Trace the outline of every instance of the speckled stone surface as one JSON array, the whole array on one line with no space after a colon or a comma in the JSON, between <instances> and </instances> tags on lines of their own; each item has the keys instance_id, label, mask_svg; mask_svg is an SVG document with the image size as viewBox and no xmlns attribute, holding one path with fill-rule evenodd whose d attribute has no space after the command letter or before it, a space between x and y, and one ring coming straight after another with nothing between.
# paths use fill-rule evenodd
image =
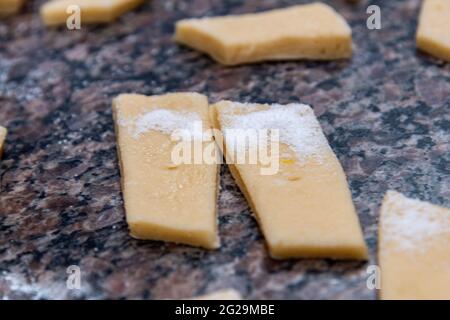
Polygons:
<instances>
[{"instance_id":1,"label":"speckled stone surface","mask_svg":"<svg viewBox=\"0 0 450 320\"><path fill-rule=\"evenodd\" d=\"M84 27L79 31L44 28L37 13L41 1L29 1L21 15L0 22L0 123L10 129L1 166L0 221L0 298L96 299L101 298L159 299L188 297L228 287L238 289L246 299L376 299L376 292L366 288L367 266L376 263L378 210L384 192L390 188L421 199L450 207L450 66L416 51L414 38L419 8L419 0L399 1L327 1L342 13L352 26L355 47L353 60L336 62L278 62L226 68L199 53L173 43L174 22L181 18L251 12L275 8L306 1L249 0L245 1L203 0L153 0L109 25ZM211 100L230 99L244 101L285 103L299 101L312 105L334 150L343 164L370 251L370 262L339 262L327 260L301 260L277 261L269 258L260 232L243 197L226 167L222 167L219 208L222 249L212 252L190 247L159 242L134 240L128 234L124 216L110 100L119 93L135 92L149 95L175 91L196 91L209 95ZM380 5L382 10L382 30L366 29L366 9L369 3ZM81 290L67 290L66 285L66 267L77 264L81 269Z\"/></svg>"}]
</instances>

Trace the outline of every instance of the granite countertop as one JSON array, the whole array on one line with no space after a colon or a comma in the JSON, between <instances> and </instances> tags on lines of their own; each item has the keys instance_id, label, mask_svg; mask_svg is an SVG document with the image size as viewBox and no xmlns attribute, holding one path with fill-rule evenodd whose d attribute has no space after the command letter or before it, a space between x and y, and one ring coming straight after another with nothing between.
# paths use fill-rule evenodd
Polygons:
<instances>
[{"instance_id":1,"label":"granite countertop","mask_svg":"<svg viewBox=\"0 0 450 320\"><path fill-rule=\"evenodd\" d=\"M420 1L371 1L382 7L382 30L367 30L366 23L368 1L351 2L342 0L327 1L342 13L352 26L355 49L351 61L323 62L277 62L225 68L206 56L173 43L174 22L181 18L251 12L280 7L307 1L239 0L150 0L138 10L125 15L111 25L83 27L80 31L44 28L38 14L39 5L45 1L29 1L22 14L0 22L0 123L10 129L1 166L0 221L0 298L86 299L109 298L152 299L188 297L230 287L239 290L246 299L375 299L377 292L366 288L366 268L376 262L378 212L382 197L387 189L395 189L407 195L450 207L450 66L415 50L415 33ZM348 262L325 260L299 260L277 261L269 258L262 235L243 197L226 167L222 165L219 209L221 249L213 251L154 241L137 241L129 236L125 222L110 100L119 93L134 92L150 95L175 91L197 91L208 95L212 101L227 99L242 101L286 103L300 101L312 105L333 148L345 169L370 252L370 262ZM81 269L81 290L66 289L67 268L75 264Z\"/></svg>"}]
</instances>

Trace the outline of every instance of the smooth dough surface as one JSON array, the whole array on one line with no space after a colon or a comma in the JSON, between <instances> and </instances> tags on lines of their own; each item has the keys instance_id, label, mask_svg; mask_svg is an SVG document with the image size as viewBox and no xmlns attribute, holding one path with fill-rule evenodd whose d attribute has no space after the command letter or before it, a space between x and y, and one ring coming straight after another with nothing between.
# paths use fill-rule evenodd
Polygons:
<instances>
[{"instance_id":1,"label":"smooth dough surface","mask_svg":"<svg viewBox=\"0 0 450 320\"><path fill-rule=\"evenodd\" d=\"M450 0L424 0L422 6L416 40L417 40L417 47L422 50L436 57L450 62Z\"/></svg>"},{"instance_id":2,"label":"smooth dough surface","mask_svg":"<svg viewBox=\"0 0 450 320\"><path fill-rule=\"evenodd\" d=\"M176 25L176 41L208 54L222 64L231 65L269 60L309 59L320 60L331 60L351 57L352 51L352 44L351 29L343 18L330 6L320 3L306 4L260 13L197 19L188 19L179 21Z\"/></svg>"},{"instance_id":3,"label":"smooth dough surface","mask_svg":"<svg viewBox=\"0 0 450 320\"><path fill-rule=\"evenodd\" d=\"M115 121L122 180L122 188L127 220L132 236L141 239L163 240L208 248L217 248L219 244L217 225L216 207L218 183L218 164L183 164L175 165L171 155L176 142L172 141L168 130L172 131L196 117L202 122L205 128L211 127L208 115L208 102L205 96L193 93L175 93L159 96L147 96L132 94L121 95L113 100L113 112Z\"/></svg>"},{"instance_id":4,"label":"smooth dough surface","mask_svg":"<svg viewBox=\"0 0 450 320\"><path fill-rule=\"evenodd\" d=\"M204 295L193 298L193 300L242 300L242 298L241 294L237 291L233 289L225 289L219 291Z\"/></svg>"},{"instance_id":5,"label":"smooth dough surface","mask_svg":"<svg viewBox=\"0 0 450 320\"><path fill-rule=\"evenodd\" d=\"M3 150L3 146L6 136L7 132L6 128L5 128L1 126L0 127L0 157L2 156Z\"/></svg>"},{"instance_id":6,"label":"smooth dough surface","mask_svg":"<svg viewBox=\"0 0 450 320\"><path fill-rule=\"evenodd\" d=\"M394 300L450 299L450 209L434 205L426 202L408 198L398 192L388 191L383 201L380 218L378 255L381 272L381 288L380 295L381 299Z\"/></svg>"},{"instance_id":7,"label":"smooth dough surface","mask_svg":"<svg viewBox=\"0 0 450 320\"><path fill-rule=\"evenodd\" d=\"M279 170L275 175L262 175L260 170L263 164L248 164L230 163L231 153L229 143L225 139L225 153L231 172L247 199L264 234L270 254L275 258L322 257L341 259L367 259L367 250L343 169L330 147L310 106L296 104L286 105L272 105L244 104L227 101L222 101L212 106L212 118L216 120L214 125L226 133L229 128L254 129L278 129L280 133Z\"/></svg>"},{"instance_id":8,"label":"smooth dough surface","mask_svg":"<svg viewBox=\"0 0 450 320\"><path fill-rule=\"evenodd\" d=\"M72 13L67 12L69 6L76 5L80 7L81 13L81 24L86 23L107 23L114 20L126 12L134 9L140 5L143 1L143 0L74 0L52 0L43 4L40 10L41 16L45 24L49 26L66 24L66 20Z\"/></svg>"},{"instance_id":9,"label":"smooth dough surface","mask_svg":"<svg viewBox=\"0 0 450 320\"><path fill-rule=\"evenodd\" d=\"M19 12L24 2L24 0L0 0L0 17L8 16L16 13Z\"/></svg>"}]
</instances>

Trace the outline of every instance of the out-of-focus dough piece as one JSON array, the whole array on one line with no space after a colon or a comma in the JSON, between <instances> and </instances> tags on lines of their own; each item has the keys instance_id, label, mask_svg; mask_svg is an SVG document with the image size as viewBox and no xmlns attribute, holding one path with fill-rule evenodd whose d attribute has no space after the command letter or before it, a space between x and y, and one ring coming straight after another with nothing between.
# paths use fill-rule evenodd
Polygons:
<instances>
[{"instance_id":1,"label":"out-of-focus dough piece","mask_svg":"<svg viewBox=\"0 0 450 320\"><path fill-rule=\"evenodd\" d=\"M183 164L175 165L171 155L176 142L171 140L171 135L175 130L187 128L196 121L202 121L204 130L211 127L208 115L208 102L205 96L193 93L175 93L159 96L147 96L132 94L123 94L113 100L113 112L115 121L122 180L122 188L127 220L132 236L136 238L168 241L193 245L211 249L219 247L216 210L218 182L218 164Z\"/></svg>"},{"instance_id":2,"label":"out-of-focus dough piece","mask_svg":"<svg viewBox=\"0 0 450 320\"><path fill-rule=\"evenodd\" d=\"M0 127L0 157L2 156L3 150L3 146L7 133L7 132L6 128L5 128L1 126Z\"/></svg>"},{"instance_id":3,"label":"out-of-focus dough piece","mask_svg":"<svg viewBox=\"0 0 450 320\"><path fill-rule=\"evenodd\" d=\"M381 299L394 300L450 299L450 209L438 206L425 202L408 198L398 192L388 191L382 203L379 233L379 263L381 270L381 288L380 295Z\"/></svg>"},{"instance_id":4,"label":"out-of-focus dough piece","mask_svg":"<svg viewBox=\"0 0 450 320\"><path fill-rule=\"evenodd\" d=\"M60 25L66 24L66 20L73 12L67 12L68 8L73 5L79 6L81 11L81 24L88 23L107 23L114 20L123 14L138 7L144 0L62 0L53 0L43 4L40 10L41 16L45 24L49 26Z\"/></svg>"},{"instance_id":5,"label":"out-of-focus dough piece","mask_svg":"<svg viewBox=\"0 0 450 320\"><path fill-rule=\"evenodd\" d=\"M450 0L424 0L421 11L416 40L417 38L417 47L422 50L436 57L450 62Z\"/></svg>"},{"instance_id":6,"label":"out-of-focus dough piece","mask_svg":"<svg viewBox=\"0 0 450 320\"><path fill-rule=\"evenodd\" d=\"M176 25L176 41L206 53L222 64L231 65L269 60L283 60L302 59L329 60L347 58L351 57L352 51L352 44L351 29L343 18L331 7L322 3L314 3L269 11L261 13L219 17L181 20Z\"/></svg>"},{"instance_id":7,"label":"out-of-focus dough piece","mask_svg":"<svg viewBox=\"0 0 450 320\"><path fill-rule=\"evenodd\" d=\"M10 16L19 12L24 2L24 0L0 0L0 17Z\"/></svg>"},{"instance_id":8,"label":"out-of-focus dough piece","mask_svg":"<svg viewBox=\"0 0 450 320\"><path fill-rule=\"evenodd\" d=\"M271 256L277 258L322 257L340 259L367 259L367 250L343 169L329 145L311 108L302 104L276 105L244 104L228 101L222 101L212 106L212 116L215 120L215 126L221 129L225 136L225 156L235 180L246 197L264 234ZM262 163L248 164L229 163L236 151L230 151L227 133L228 129L278 129L280 134L280 166L277 174L261 175Z\"/></svg>"},{"instance_id":9,"label":"out-of-focus dough piece","mask_svg":"<svg viewBox=\"0 0 450 320\"><path fill-rule=\"evenodd\" d=\"M233 289L224 289L226 290L222 290L208 294L201 296L199 296L192 299L194 300L242 300L242 298L241 294L237 291Z\"/></svg>"}]
</instances>

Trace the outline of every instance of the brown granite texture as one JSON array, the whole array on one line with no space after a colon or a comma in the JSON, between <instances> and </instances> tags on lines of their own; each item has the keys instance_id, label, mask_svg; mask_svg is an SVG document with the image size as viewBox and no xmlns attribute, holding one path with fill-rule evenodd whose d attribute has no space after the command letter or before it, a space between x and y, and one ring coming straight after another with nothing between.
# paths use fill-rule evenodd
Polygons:
<instances>
[{"instance_id":1,"label":"brown granite texture","mask_svg":"<svg viewBox=\"0 0 450 320\"><path fill-rule=\"evenodd\" d=\"M450 65L416 51L414 38L419 7L419 0L397 1L327 1L340 11L353 27L355 54L350 61L328 62L278 62L226 68L197 52L172 42L174 22L181 18L252 12L308 1L246 0L153 0L108 26L83 26L82 31L68 31L63 28L45 29L37 13L41 1L30 0L20 15L0 22L0 123L10 129L1 166L0 221L0 298L87 299L107 298L152 299L189 297L227 287L238 289L246 299L375 299L377 293L366 288L366 266L376 263L377 226L380 202L385 191L390 188L415 197L450 207ZM222 167L219 209L222 247L213 252L186 246L152 241L138 241L129 237L125 221L111 111L111 99L119 93L135 92L149 95L175 91L196 91L209 95L212 101L227 99L244 101L285 103L299 101L312 105L332 146L342 163L349 180L353 196L370 250L370 262L342 262L327 260L301 260L277 261L268 257L262 235L250 213L248 206L226 167ZM366 6L371 3L382 7L382 30L367 30L366 25ZM82 273L82 290L66 290L66 268L70 265L79 265Z\"/></svg>"}]
</instances>

